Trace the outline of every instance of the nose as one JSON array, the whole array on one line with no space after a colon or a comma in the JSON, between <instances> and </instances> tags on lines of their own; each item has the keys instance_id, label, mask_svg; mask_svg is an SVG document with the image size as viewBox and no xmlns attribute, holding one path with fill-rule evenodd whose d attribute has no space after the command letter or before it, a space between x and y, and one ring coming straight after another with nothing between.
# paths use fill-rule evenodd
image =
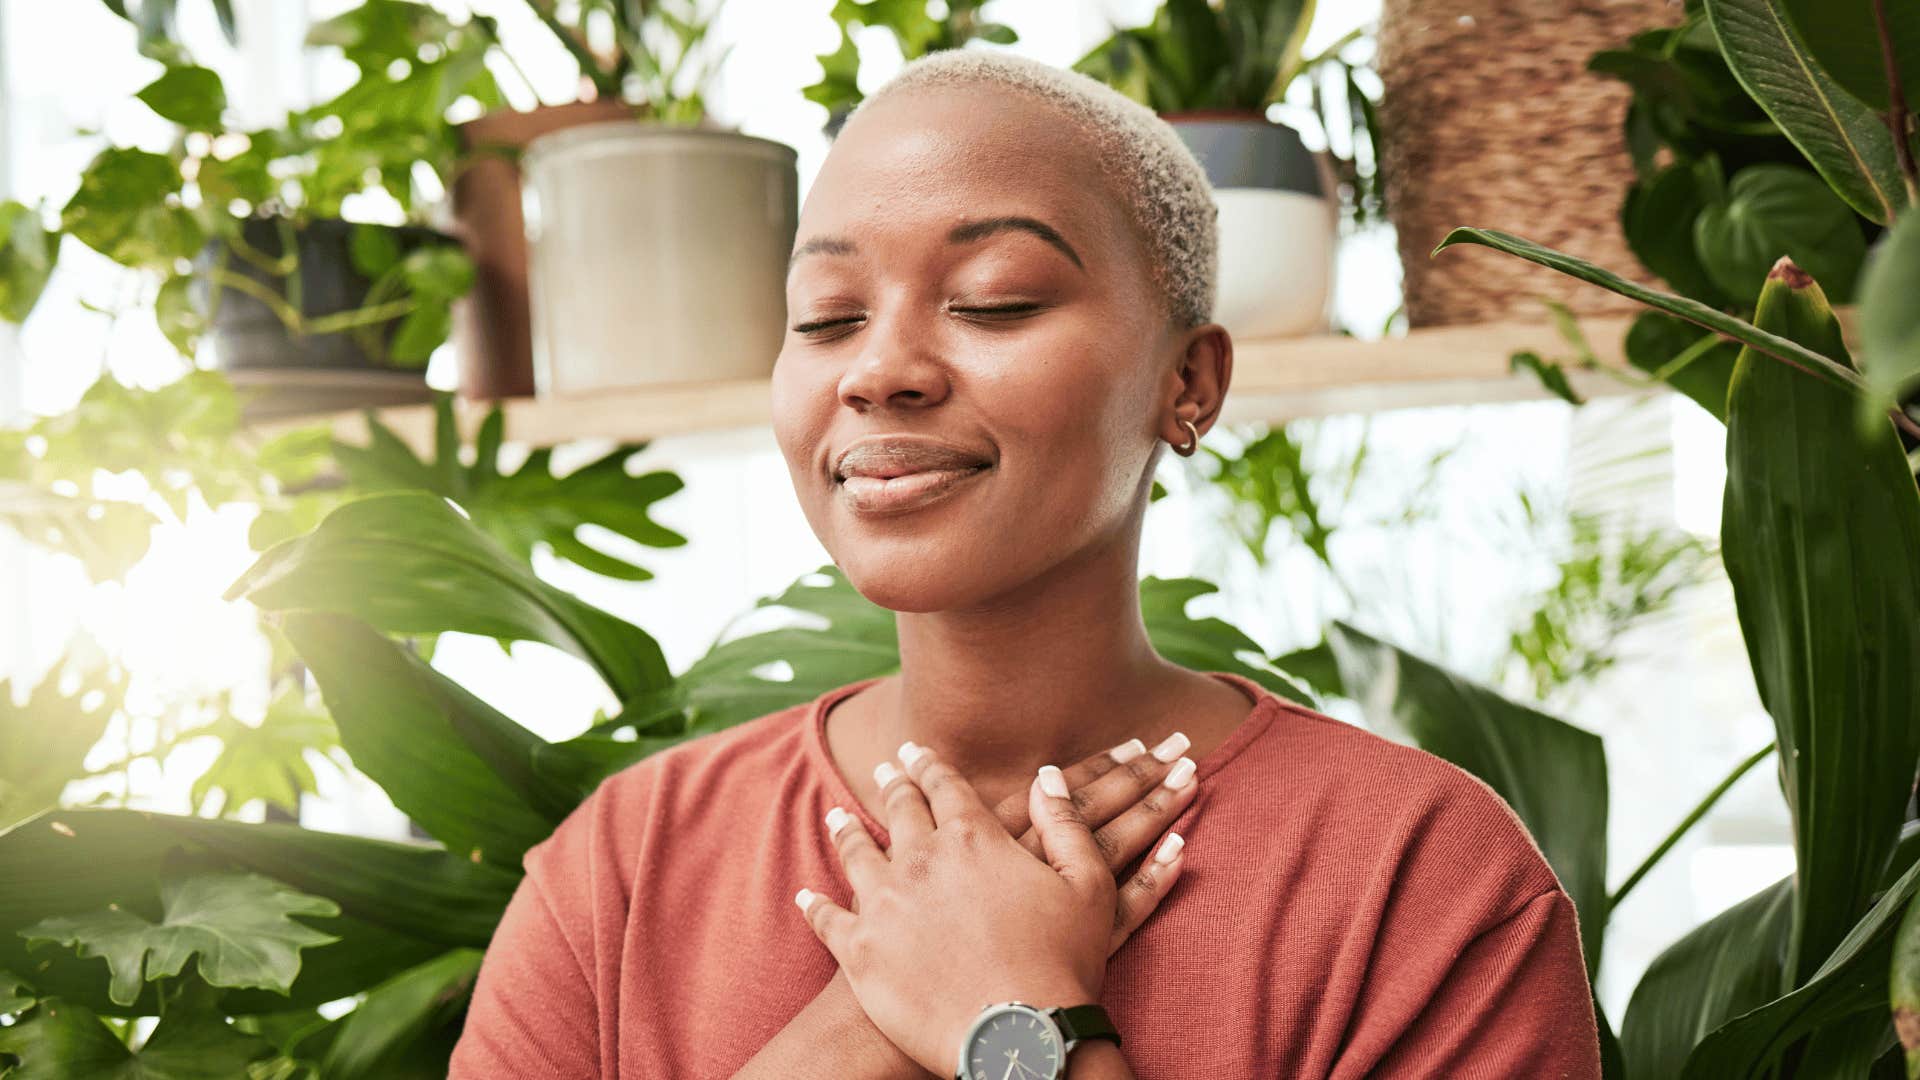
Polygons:
<instances>
[{"instance_id":1,"label":"nose","mask_svg":"<svg viewBox=\"0 0 1920 1080\"><path fill-rule=\"evenodd\" d=\"M840 401L861 413L888 406L928 406L943 400L951 390L946 367L924 342L927 335L904 325L904 321L897 318L871 321L858 355L843 372L838 387Z\"/></svg>"}]
</instances>

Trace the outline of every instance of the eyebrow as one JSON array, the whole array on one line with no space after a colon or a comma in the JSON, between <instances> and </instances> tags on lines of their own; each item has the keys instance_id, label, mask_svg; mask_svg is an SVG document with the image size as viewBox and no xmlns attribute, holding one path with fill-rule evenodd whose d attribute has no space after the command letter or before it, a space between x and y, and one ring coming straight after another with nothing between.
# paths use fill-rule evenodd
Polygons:
<instances>
[{"instance_id":1,"label":"eyebrow","mask_svg":"<svg viewBox=\"0 0 1920 1080\"><path fill-rule=\"evenodd\" d=\"M1061 251L1079 268L1084 271L1084 263L1072 245L1054 228L1042 221L1024 215L1006 215L961 223L949 230L946 241L950 244L970 243L1004 231L1023 231L1033 234ZM850 255L856 253L857 247L851 240L832 236L812 237L797 248L790 257L788 268L789 273L801 258L812 254Z\"/></svg>"}]
</instances>

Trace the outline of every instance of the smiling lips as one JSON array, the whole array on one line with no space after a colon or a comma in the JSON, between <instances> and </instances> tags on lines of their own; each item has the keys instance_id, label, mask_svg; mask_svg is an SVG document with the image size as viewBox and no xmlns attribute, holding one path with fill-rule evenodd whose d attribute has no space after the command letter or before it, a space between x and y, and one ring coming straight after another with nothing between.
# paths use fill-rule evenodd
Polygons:
<instances>
[{"instance_id":1,"label":"smiling lips","mask_svg":"<svg viewBox=\"0 0 1920 1080\"><path fill-rule=\"evenodd\" d=\"M853 510L870 513L892 513L921 508L947 495L992 466L987 456L949 443L918 437L891 436L859 439L841 452L834 471L838 489L845 493Z\"/></svg>"}]
</instances>

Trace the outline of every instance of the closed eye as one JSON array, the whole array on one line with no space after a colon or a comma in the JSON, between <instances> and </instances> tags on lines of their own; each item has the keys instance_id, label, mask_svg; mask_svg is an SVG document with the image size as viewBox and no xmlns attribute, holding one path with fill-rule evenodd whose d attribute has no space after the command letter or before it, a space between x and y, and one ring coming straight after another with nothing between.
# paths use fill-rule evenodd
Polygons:
<instances>
[{"instance_id":1,"label":"closed eye","mask_svg":"<svg viewBox=\"0 0 1920 1080\"><path fill-rule=\"evenodd\" d=\"M792 328L794 332L805 334L839 325L860 321L861 317L847 317L838 319L820 320L796 325Z\"/></svg>"},{"instance_id":2,"label":"closed eye","mask_svg":"<svg viewBox=\"0 0 1920 1080\"><path fill-rule=\"evenodd\" d=\"M1028 302L1017 304L993 307L951 308L949 310L959 314L1010 315L1031 313L1040 309L1041 305L1037 303Z\"/></svg>"}]
</instances>

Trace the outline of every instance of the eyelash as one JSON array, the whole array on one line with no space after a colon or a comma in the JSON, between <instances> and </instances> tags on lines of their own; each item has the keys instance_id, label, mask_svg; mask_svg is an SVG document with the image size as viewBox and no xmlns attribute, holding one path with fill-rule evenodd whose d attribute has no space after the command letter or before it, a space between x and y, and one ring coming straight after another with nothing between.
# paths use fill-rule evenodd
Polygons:
<instances>
[{"instance_id":1,"label":"eyelash","mask_svg":"<svg viewBox=\"0 0 1920 1080\"><path fill-rule=\"evenodd\" d=\"M1040 309L1041 304L1030 302L993 307L948 308L953 312L963 314L1005 315L1028 314ZM858 321L858 318L849 318L823 320L796 325L793 329L796 333L808 334L835 326Z\"/></svg>"}]
</instances>

